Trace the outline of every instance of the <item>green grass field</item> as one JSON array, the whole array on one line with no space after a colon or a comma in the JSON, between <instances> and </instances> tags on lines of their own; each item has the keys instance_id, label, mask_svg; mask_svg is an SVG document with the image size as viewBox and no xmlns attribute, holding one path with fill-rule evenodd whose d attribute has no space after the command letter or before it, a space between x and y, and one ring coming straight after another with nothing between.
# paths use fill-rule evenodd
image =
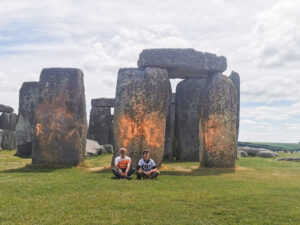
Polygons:
<instances>
[{"instance_id":1,"label":"green grass field","mask_svg":"<svg viewBox=\"0 0 300 225\"><path fill-rule=\"evenodd\" d=\"M300 144L294 143L277 143L259 142L239 142L239 146L244 146L258 148L264 148L272 150L277 150L282 151L286 150L290 151L294 151L299 150L300 152Z\"/></svg>"},{"instance_id":2,"label":"green grass field","mask_svg":"<svg viewBox=\"0 0 300 225\"><path fill-rule=\"evenodd\" d=\"M236 170L210 169L197 169L198 163L190 162L180 162L164 163L161 172L161 176L156 180L114 180L108 167L111 160L110 155L90 159L86 160L86 166L74 168L41 168L30 166L31 159L23 159L13 156L16 151L0 151L0 224L126 224L130 225L137 224L254 224L300 224L300 163L294 162L276 162L272 159L252 158L239 158ZM283 154L287 156L300 156L299 154Z\"/></svg>"}]
</instances>

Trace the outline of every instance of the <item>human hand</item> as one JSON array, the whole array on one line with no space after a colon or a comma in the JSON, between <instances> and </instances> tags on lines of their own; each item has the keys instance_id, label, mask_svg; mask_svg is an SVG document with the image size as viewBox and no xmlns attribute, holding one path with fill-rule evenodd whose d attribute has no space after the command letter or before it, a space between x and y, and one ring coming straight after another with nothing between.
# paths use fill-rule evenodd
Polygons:
<instances>
[{"instance_id":1,"label":"human hand","mask_svg":"<svg viewBox=\"0 0 300 225\"><path fill-rule=\"evenodd\" d=\"M129 174L126 172L122 174L124 175L122 176L127 176Z\"/></svg>"}]
</instances>

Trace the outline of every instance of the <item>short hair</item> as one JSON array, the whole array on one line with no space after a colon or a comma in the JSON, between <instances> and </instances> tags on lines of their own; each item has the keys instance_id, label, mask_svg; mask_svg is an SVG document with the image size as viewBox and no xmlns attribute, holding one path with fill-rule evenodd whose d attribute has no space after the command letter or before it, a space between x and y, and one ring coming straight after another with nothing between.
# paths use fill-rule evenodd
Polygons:
<instances>
[{"instance_id":1,"label":"short hair","mask_svg":"<svg viewBox=\"0 0 300 225\"><path fill-rule=\"evenodd\" d=\"M127 149L125 148L120 148L119 152L123 152L123 151L127 152Z\"/></svg>"},{"instance_id":2,"label":"short hair","mask_svg":"<svg viewBox=\"0 0 300 225\"><path fill-rule=\"evenodd\" d=\"M142 155L149 154L150 152L146 150L142 152Z\"/></svg>"}]
</instances>

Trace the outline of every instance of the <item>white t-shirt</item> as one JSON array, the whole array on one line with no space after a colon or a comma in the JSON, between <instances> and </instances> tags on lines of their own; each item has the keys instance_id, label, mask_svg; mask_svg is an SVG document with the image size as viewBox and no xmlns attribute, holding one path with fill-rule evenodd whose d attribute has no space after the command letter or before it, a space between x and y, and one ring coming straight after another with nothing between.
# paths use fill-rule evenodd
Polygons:
<instances>
[{"instance_id":1,"label":"white t-shirt","mask_svg":"<svg viewBox=\"0 0 300 225\"><path fill-rule=\"evenodd\" d=\"M126 156L123 158L120 156L119 156L115 158L115 165L116 165L121 169L126 169L128 164L130 161L130 157Z\"/></svg>"},{"instance_id":2,"label":"white t-shirt","mask_svg":"<svg viewBox=\"0 0 300 225\"><path fill-rule=\"evenodd\" d=\"M151 159L147 162L144 161L144 159L141 159L138 164L138 165L143 171L148 172L155 168L156 168L156 166L153 160Z\"/></svg>"}]
</instances>

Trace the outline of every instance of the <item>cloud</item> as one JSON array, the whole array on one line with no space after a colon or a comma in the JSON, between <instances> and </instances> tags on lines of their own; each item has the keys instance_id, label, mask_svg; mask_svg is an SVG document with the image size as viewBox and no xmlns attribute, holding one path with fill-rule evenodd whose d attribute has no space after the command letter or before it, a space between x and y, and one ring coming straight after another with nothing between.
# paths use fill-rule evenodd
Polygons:
<instances>
[{"instance_id":1,"label":"cloud","mask_svg":"<svg viewBox=\"0 0 300 225\"><path fill-rule=\"evenodd\" d=\"M90 108L90 100L93 98L114 96L118 69L122 67L136 67L138 56L142 49L167 47L184 48L192 47L200 51L212 52L227 57L228 65L227 75L233 69L241 74L241 138L249 140L276 140L276 134L284 140L298 141L296 135L290 133L292 128L295 133L298 122L300 108L298 87L300 82L299 53L300 33L299 24L299 1L267 0L249 0L241 1L233 0L191 1L176 0L154 1L132 0L99 1L87 0L43 1L27 0L21 1L1 0L0 8L0 102L18 108L18 91L24 81L34 81L39 79L40 70L46 67L78 67L84 70L88 112ZM173 92L179 80L172 80ZM246 103L258 103L248 108Z\"/></svg>"}]
</instances>

